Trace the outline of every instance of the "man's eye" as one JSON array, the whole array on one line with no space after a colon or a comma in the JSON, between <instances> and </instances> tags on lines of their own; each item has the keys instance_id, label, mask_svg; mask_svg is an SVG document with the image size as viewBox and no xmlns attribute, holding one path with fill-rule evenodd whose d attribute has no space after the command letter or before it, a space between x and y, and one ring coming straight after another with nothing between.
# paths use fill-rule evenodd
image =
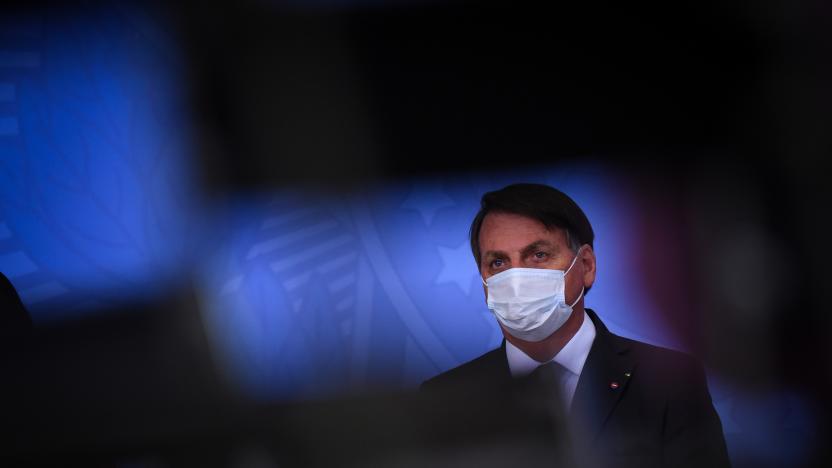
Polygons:
<instances>
[{"instance_id":1,"label":"man's eye","mask_svg":"<svg viewBox=\"0 0 832 468\"><path fill-rule=\"evenodd\" d=\"M537 252L533 255L538 259L542 259L546 258L548 254L545 252Z\"/></svg>"},{"instance_id":2,"label":"man's eye","mask_svg":"<svg viewBox=\"0 0 832 468\"><path fill-rule=\"evenodd\" d=\"M495 268L500 268L504 263L502 259L497 259L493 261L492 262L492 267Z\"/></svg>"}]
</instances>

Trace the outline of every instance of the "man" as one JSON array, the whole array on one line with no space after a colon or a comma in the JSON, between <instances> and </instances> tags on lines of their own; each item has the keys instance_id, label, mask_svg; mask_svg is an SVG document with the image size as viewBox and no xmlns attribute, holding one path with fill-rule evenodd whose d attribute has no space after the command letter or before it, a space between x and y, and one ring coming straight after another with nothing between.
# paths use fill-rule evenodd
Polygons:
<instances>
[{"instance_id":1,"label":"man","mask_svg":"<svg viewBox=\"0 0 832 468\"><path fill-rule=\"evenodd\" d=\"M690 356L610 334L595 312L584 308L584 298L596 279L596 259L593 247L594 233L586 215L570 197L549 186L533 184L516 184L485 194L470 230L471 249L482 275L487 305L496 318L505 338L501 347L423 383L423 390L500 388L544 374L552 375L550 391L563 411L576 461L583 465L618 466L729 466L721 424L712 404L702 366Z\"/></svg>"}]
</instances>

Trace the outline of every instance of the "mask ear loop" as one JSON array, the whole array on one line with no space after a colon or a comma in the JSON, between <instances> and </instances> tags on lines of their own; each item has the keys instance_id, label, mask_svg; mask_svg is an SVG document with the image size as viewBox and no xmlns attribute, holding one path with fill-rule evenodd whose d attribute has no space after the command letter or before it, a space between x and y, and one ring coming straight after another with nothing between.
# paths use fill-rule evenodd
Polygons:
<instances>
[{"instance_id":1,"label":"mask ear loop","mask_svg":"<svg viewBox=\"0 0 832 468\"><path fill-rule=\"evenodd\" d=\"M570 266L564 274L565 277L567 275L572 268L576 262L583 246L581 246L576 253L575 257L572 262ZM570 305L570 308L573 308L580 300L582 298L585 291L585 287L584 289L583 285L580 293L576 300Z\"/></svg>"},{"instance_id":2,"label":"mask ear loop","mask_svg":"<svg viewBox=\"0 0 832 468\"><path fill-rule=\"evenodd\" d=\"M585 289L583 286L582 289L579 295L575 301L570 305L570 308L574 308L574 307L580 300L582 298L585 291Z\"/></svg>"},{"instance_id":3,"label":"mask ear loop","mask_svg":"<svg viewBox=\"0 0 832 468\"><path fill-rule=\"evenodd\" d=\"M564 276L566 276L575 264L583 247L582 245L577 251L575 257L574 257L572 262L567 270L565 271Z\"/></svg>"}]
</instances>

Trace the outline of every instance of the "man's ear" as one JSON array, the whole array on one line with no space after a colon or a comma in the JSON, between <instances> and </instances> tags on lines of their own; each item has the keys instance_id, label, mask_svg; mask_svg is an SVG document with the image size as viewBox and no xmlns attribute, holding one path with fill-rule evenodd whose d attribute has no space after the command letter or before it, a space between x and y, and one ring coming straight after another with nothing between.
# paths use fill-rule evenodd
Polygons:
<instances>
[{"instance_id":1,"label":"man's ear","mask_svg":"<svg viewBox=\"0 0 832 468\"><path fill-rule=\"evenodd\" d=\"M581 250L579 261L581 264L583 272L583 279L584 287L587 288L591 287L594 283L596 276L596 257L593 248L586 243Z\"/></svg>"}]
</instances>

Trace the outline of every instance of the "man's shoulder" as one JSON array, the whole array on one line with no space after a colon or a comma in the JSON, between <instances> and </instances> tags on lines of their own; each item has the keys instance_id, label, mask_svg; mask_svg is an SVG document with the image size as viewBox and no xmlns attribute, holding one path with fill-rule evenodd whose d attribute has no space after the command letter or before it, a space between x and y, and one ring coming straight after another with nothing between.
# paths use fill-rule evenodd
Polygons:
<instances>
[{"instance_id":1,"label":"man's shoulder","mask_svg":"<svg viewBox=\"0 0 832 468\"><path fill-rule=\"evenodd\" d=\"M633 339L613 335L628 356L629 360L637 366L639 374L643 377L648 377L653 383L662 382L675 386L689 384L693 381L705 382L705 374L702 362L692 355L685 352L651 344Z\"/></svg>"},{"instance_id":2,"label":"man's shoulder","mask_svg":"<svg viewBox=\"0 0 832 468\"><path fill-rule=\"evenodd\" d=\"M507 380L510 376L504 348L498 347L474 359L431 378L422 383L421 390L433 391L439 389L451 389L463 386L486 384L492 385L502 380Z\"/></svg>"},{"instance_id":3,"label":"man's shoulder","mask_svg":"<svg viewBox=\"0 0 832 468\"><path fill-rule=\"evenodd\" d=\"M619 455L634 446L633 440L643 441L644 456L662 460L662 466L729 466L720 419L712 404L703 367L698 359L687 353L607 333L602 336L592 365L584 370L589 372L579 385L573 409L587 421L603 421L603 429L591 435L593 447L601 462L599 466L613 466L623 461ZM610 384L623 376L624 392L617 398L613 412L607 414ZM603 408L599 416L598 408Z\"/></svg>"},{"instance_id":4,"label":"man's shoulder","mask_svg":"<svg viewBox=\"0 0 832 468\"><path fill-rule=\"evenodd\" d=\"M689 365L697 363L697 359L690 354L682 351L616 335L614 335L617 340L622 343L624 348L628 348L634 357L642 358L660 365Z\"/></svg>"}]
</instances>

